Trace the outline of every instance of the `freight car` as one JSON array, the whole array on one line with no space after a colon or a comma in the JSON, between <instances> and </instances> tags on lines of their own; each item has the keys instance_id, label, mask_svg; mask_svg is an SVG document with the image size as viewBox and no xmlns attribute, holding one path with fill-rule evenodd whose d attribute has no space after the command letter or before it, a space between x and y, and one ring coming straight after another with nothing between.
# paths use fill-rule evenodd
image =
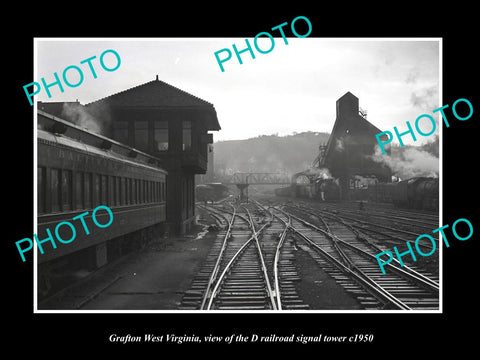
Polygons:
<instances>
[{"instance_id":1,"label":"freight car","mask_svg":"<svg viewBox=\"0 0 480 360\"><path fill-rule=\"evenodd\" d=\"M409 208L429 210L437 211L439 206L439 189L438 178L424 177L416 177L407 180L390 183L379 183L369 187L369 199L372 201L393 203L395 206Z\"/></svg>"},{"instance_id":2,"label":"freight car","mask_svg":"<svg viewBox=\"0 0 480 360\"><path fill-rule=\"evenodd\" d=\"M280 188L276 188L274 191L275 195L278 196L291 197L294 193L294 186L292 183L292 185Z\"/></svg>"},{"instance_id":3,"label":"freight car","mask_svg":"<svg viewBox=\"0 0 480 360\"><path fill-rule=\"evenodd\" d=\"M88 211L89 215L82 217L91 231L88 236L82 231L77 231L77 236L73 242L66 244L57 243L57 248L50 247L45 241L43 254L37 253L39 300L67 284L80 274L88 273L127 252L144 245L147 238L155 233L162 231L166 218L166 172L161 168L159 159L38 110L37 149L37 233L40 240L48 238L46 230L63 221L69 221L76 216ZM107 228L99 229L92 225L91 210L99 205L109 206L113 214L113 224ZM63 238L69 238L68 234Z\"/></svg>"},{"instance_id":4,"label":"freight car","mask_svg":"<svg viewBox=\"0 0 480 360\"><path fill-rule=\"evenodd\" d=\"M225 198L230 195L230 189L226 186L220 183L210 183L206 184L201 184L196 186L195 190L195 194L197 201L206 202L210 201L214 202Z\"/></svg>"}]
</instances>

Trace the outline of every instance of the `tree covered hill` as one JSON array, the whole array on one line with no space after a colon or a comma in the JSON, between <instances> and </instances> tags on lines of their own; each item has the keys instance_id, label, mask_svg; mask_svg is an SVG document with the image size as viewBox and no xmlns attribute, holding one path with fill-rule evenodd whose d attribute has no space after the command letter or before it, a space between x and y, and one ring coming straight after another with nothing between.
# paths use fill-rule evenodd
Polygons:
<instances>
[{"instance_id":1,"label":"tree covered hill","mask_svg":"<svg viewBox=\"0 0 480 360\"><path fill-rule=\"evenodd\" d=\"M264 135L244 140L221 141L214 143L214 171L216 181L221 181L225 177L229 177L236 172L283 172L291 175L309 168L318 154L319 146L327 143L330 133L302 132L287 136L269 135ZM382 155L379 151L370 157L376 161L388 165L392 170L392 174L404 179L419 176L438 176L439 170L439 136L434 136L430 141L420 146L406 146L392 145L391 155Z\"/></svg>"},{"instance_id":2,"label":"tree covered hill","mask_svg":"<svg viewBox=\"0 0 480 360\"><path fill-rule=\"evenodd\" d=\"M304 170L310 167L315 158L318 154L319 145L327 143L330 134L326 133L310 132L304 132L286 136L270 135L264 135L244 140L240 140L222 141L214 143L214 169L216 177L220 178L226 175L231 175L236 172L284 172L290 175Z\"/></svg>"}]
</instances>

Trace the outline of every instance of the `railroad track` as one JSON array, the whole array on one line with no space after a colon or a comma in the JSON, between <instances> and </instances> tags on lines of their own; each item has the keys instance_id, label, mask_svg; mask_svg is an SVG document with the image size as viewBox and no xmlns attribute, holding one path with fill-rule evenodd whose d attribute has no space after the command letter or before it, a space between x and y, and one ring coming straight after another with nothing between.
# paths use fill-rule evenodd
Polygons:
<instances>
[{"instance_id":1,"label":"railroad track","mask_svg":"<svg viewBox=\"0 0 480 360\"><path fill-rule=\"evenodd\" d=\"M350 228L358 236L367 238L379 244L403 245L407 241L414 242L418 236L424 233L430 234L436 241L435 247L438 248L438 234L433 234L430 232L438 226L432 225L428 231L421 233L403 229L383 224L377 222L377 216L373 217L375 221L367 221L359 219L360 215L354 213L348 214L342 213L334 213L330 211L313 208L303 205L292 207L293 211L297 210L305 213L311 216L319 218L329 218L342 223ZM427 253L433 249L433 244L426 242L419 242L417 245ZM391 214L388 218L395 219ZM399 218L404 219L401 215Z\"/></svg>"},{"instance_id":2,"label":"railroad track","mask_svg":"<svg viewBox=\"0 0 480 360\"><path fill-rule=\"evenodd\" d=\"M328 220L320 217L323 227L317 226L299 217L278 208L284 217L284 221L290 218L295 235L309 245L321 258L315 257L320 266L325 266L325 260L335 267L325 267L328 272L341 283L344 283L346 289L352 292L365 307L369 309L427 310L438 309L439 303L439 287L437 282L430 277L410 267L402 267L392 262L385 275L381 271L374 255L382 250L364 238L343 222ZM352 278L364 291L351 283Z\"/></svg>"},{"instance_id":3,"label":"railroad track","mask_svg":"<svg viewBox=\"0 0 480 360\"><path fill-rule=\"evenodd\" d=\"M300 297L296 284L301 280L296 262L297 251L302 250L309 254L321 271L326 273L352 295L363 309L426 310L439 309L439 287L434 275L420 272L409 266L401 267L393 261L385 267L387 274L382 273L374 255L384 250L356 227L339 218L324 216L318 212L312 213L298 207L287 211L288 207L271 206L267 208L255 201L247 205L237 206L226 203L214 206L202 206L216 221L220 229L207 259L192 283L191 289L185 294L181 308L201 310L309 310L309 304ZM314 224L311 220L313 215L318 221Z\"/></svg>"},{"instance_id":4,"label":"railroad track","mask_svg":"<svg viewBox=\"0 0 480 360\"><path fill-rule=\"evenodd\" d=\"M181 308L188 309L213 310L274 310L288 308L307 308L296 295L292 282L299 277L291 263L291 248L278 245L283 244L281 223L264 212L258 213L258 209L249 209L245 206L236 206L223 204L221 208L213 206L201 206L204 210L208 211L222 228L203 267L192 283L191 289L185 294ZM285 296L284 300L280 298L280 286Z\"/></svg>"},{"instance_id":5,"label":"railroad track","mask_svg":"<svg viewBox=\"0 0 480 360\"><path fill-rule=\"evenodd\" d=\"M330 212L334 211L338 216L347 216L355 219L368 221L369 217L374 217L378 223L389 225L395 224L398 228L417 229L422 232L426 231L429 232L439 226L439 218L438 214L424 212L412 210L408 211L396 208L389 208L379 209L368 206L368 203L363 202L362 210L360 210L359 203L355 204L332 204L322 203L320 207ZM303 207L308 207L304 203ZM317 205L316 210L320 210Z\"/></svg>"}]
</instances>

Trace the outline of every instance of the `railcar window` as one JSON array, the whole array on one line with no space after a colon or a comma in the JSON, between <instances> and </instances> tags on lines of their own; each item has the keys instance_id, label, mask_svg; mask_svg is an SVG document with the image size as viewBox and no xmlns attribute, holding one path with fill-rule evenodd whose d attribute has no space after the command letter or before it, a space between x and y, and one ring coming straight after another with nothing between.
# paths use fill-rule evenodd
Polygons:
<instances>
[{"instance_id":1,"label":"railcar window","mask_svg":"<svg viewBox=\"0 0 480 360\"><path fill-rule=\"evenodd\" d=\"M84 190L83 173L81 172L76 172L75 177L75 184L76 204L76 209L82 209L83 207Z\"/></svg>"},{"instance_id":2,"label":"railcar window","mask_svg":"<svg viewBox=\"0 0 480 360\"><path fill-rule=\"evenodd\" d=\"M130 178L129 178L127 179L126 180L126 203L127 205L132 204L132 182Z\"/></svg>"},{"instance_id":3,"label":"railcar window","mask_svg":"<svg viewBox=\"0 0 480 360\"><path fill-rule=\"evenodd\" d=\"M90 173L85 173L84 176L84 182L85 186L84 199L85 208L92 208L92 174Z\"/></svg>"},{"instance_id":4,"label":"railcar window","mask_svg":"<svg viewBox=\"0 0 480 360\"><path fill-rule=\"evenodd\" d=\"M98 174L93 174L93 179L94 183L93 192L94 192L93 197L93 202L95 207L99 205L100 191L100 175Z\"/></svg>"},{"instance_id":5,"label":"railcar window","mask_svg":"<svg viewBox=\"0 0 480 360\"><path fill-rule=\"evenodd\" d=\"M116 205L115 202L115 194L116 188L115 177L113 176L108 176L108 205Z\"/></svg>"},{"instance_id":6,"label":"railcar window","mask_svg":"<svg viewBox=\"0 0 480 360\"><path fill-rule=\"evenodd\" d=\"M46 212L45 205L45 171L46 171L45 167L37 167L37 212L38 214L42 214Z\"/></svg>"},{"instance_id":7,"label":"railcar window","mask_svg":"<svg viewBox=\"0 0 480 360\"><path fill-rule=\"evenodd\" d=\"M148 199L148 181L146 180L141 181L143 182L143 201L144 203L148 203L149 202Z\"/></svg>"},{"instance_id":8,"label":"railcar window","mask_svg":"<svg viewBox=\"0 0 480 360\"><path fill-rule=\"evenodd\" d=\"M151 188L152 182L148 180L145 180L145 185L147 185L147 191L145 193L145 198L146 198L145 202L152 202L151 195Z\"/></svg>"},{"instance_id":9,"label":"railcar window","mask_svg":"<svg viewBox=\"0 0 480 360\"><path fill-rule=\"evenodd\" d=\"M125 180L126 186L126 192L125 205L126 205L130 204L131 188L130 179L126 178Z\"/></svg>"},{"instance_id":10,"label":"railcar window","mask_svg":"<svg viewBox=\"0 0 480 360\"><path fill-rule=\"evenodd\" d=\"M139 204L142 202L141 195L141 180L137 179L135 180L136 182L136 203Z\"/></svg>"},{"instance_id":11,"label":"railcar window","mask_svg":"<svg viewBox=\"0 0 480 360\"><path fill-rule=\"evenodd\" d=\"M153 189L153 181L148 181L148 196L149 202L154 202Z\"/></svg>"},{"instance_id":12,"label":"railcar window","mask_svg":"<svg viewBox=\"0 0 480 360\"><path fill-rule=\"evenodd\" d=\"M148 203L150 202L149 191L149 189L150 181L146 180L144 182L145 189L144 187L144 194L145 202Z\"/></svg>"},{"instance_id":13,"label":"railcar window","mask_svg":"<svg viewBox=\"0 0 480 360\"><path fill-rule=\"evenodd\" d=\"M120 182L120 177L115 177L115 205L120 205L120 201L121 195L120 196L121 189L120 191L120 186L121 180Z\"/></svg>"},{"instance_id":14,"label":"railcar window","mask_svg":"<svg viewBox=\"0 0 480 360\"><path fill-rule=\"evenodd\" d=\"M144 180L144 195L145 203L148 203L152 201L150 201L149 192L149 187L150 181L146 180Z\"/></svg>"},{"instance_id":15,"label":"railcar window","mask_svg":"<svg viewBox=\"0 0 480 360\"><path fill-rule=\"evenodd\" d=\"M51 181L50 188L51 198L52 212L56 212L60 211L60 170L58 169L51 169Z\"/></svg>"},{"instance_id":16,"label":"railcar window","mask_svg":"<svg viewBox=\"0 0 480 360\"><path fill-rule=\"evenodd\" d=\"M132 203L135 204L137 203L137 187L138 187L136 179L132 179L133 188L132 195L132 199L133 199Z\"/></svg>"},{"instance_id":17,"label":"railcar window","mask_svg":"<svg viewBox=\"0 0 480 360\"><path fill-rule=\"evenodd\" d=\"M102 205L108 205L107 202L108 201L107 197L108 191L108 187L107 176L105 175L99 175L100 183L100 193L99 204Z\"/></svg>"},{"instance_id":18,"label":"railcar window","mask_svg":"<svg viewBox=\"0 0 480 360\"><path fill-rule=\"evenodd\" d=\"M154 121L154 140L155 144L154 149L160 151L167 151L168 149L169 142L168 129L168 121L161 121L158 120Z\"/></svg>"},{"instance_id":19,"label":"railcar window","mask_svg":"<svg viewBox=\"0 0 480 360\"><path fill-rule=\"evenodd\" d=\"M125 205L126 203L126 179L122 177L120 180L121 184L120 189L121 187L120 196L120 205Z\"/></svg>"},{"instance_id":20,"label":"railcar window","mask_svg":"<svg viewBox=\"0 0 480 360\"><path fill-rule=\"evenodd\" d=\"M61 173L61 189L62 205L62 209L63 211L68 210L72 210L72 171L70 170L62 170Z\"/></svg>"},{"instance_id":21,"label":"railcar window","mask_svg":"<svg viewBox=\"0 0 480 360\"><path fill-rule=\"evenodd\" d=\"M136 181L135 179L131 179L132 188L131 193L131 204L135 204L136 202Z\"/></svg>"},{"instance_id":22,"label":"railcar window","mask_svg":"<svg viewBox=\"0 0 480 360\"><path fill-rule=\"evenodd\" d=\"M138 179L136 180L137 184L137 192L136 199L137 203L142 203L142 181Z\"/></svg>"}]
</instances>

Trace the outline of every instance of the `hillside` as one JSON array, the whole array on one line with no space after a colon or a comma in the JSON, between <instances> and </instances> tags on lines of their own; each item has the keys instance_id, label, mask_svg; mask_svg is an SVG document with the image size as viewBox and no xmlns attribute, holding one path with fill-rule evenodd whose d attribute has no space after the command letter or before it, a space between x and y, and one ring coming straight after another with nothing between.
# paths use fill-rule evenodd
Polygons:
<instances>
[{"instance_id":1,"label":"hillside","mask_svg":"<svg viewBox=\"0 0 480 360\"><path fill-rule=\"evenodd\" d=\"M214 143L214 164L215 174L217 178L237 172L285 172L292 175L309 167L317 155L319 145L328 143L329 133L305 132L286 136L265 135L254 138L243 140L222 141Z\"/></svg>"},{"instance_id":2,"label":"hillside","mask_svg":"<svg viewBox=\"0 0 480 360\"><path fill-rule=\"evenodd\" d=\"M286 136L266 135L244 140L222 141L214 143L214 168L216 181L222 181L223 176L229 176L236 172L284 172L291 175L309 168L317 155L320 144L327 144L329 133L304 132ZM393 145L391 155L382 155L379 151L370 157L375 161L388 165L392 170L393 174L403 179L419 176L438 176L439 170L439 139L436 135L427 143L421 146L403 146Z\"/></svg>"}]
</instances>

